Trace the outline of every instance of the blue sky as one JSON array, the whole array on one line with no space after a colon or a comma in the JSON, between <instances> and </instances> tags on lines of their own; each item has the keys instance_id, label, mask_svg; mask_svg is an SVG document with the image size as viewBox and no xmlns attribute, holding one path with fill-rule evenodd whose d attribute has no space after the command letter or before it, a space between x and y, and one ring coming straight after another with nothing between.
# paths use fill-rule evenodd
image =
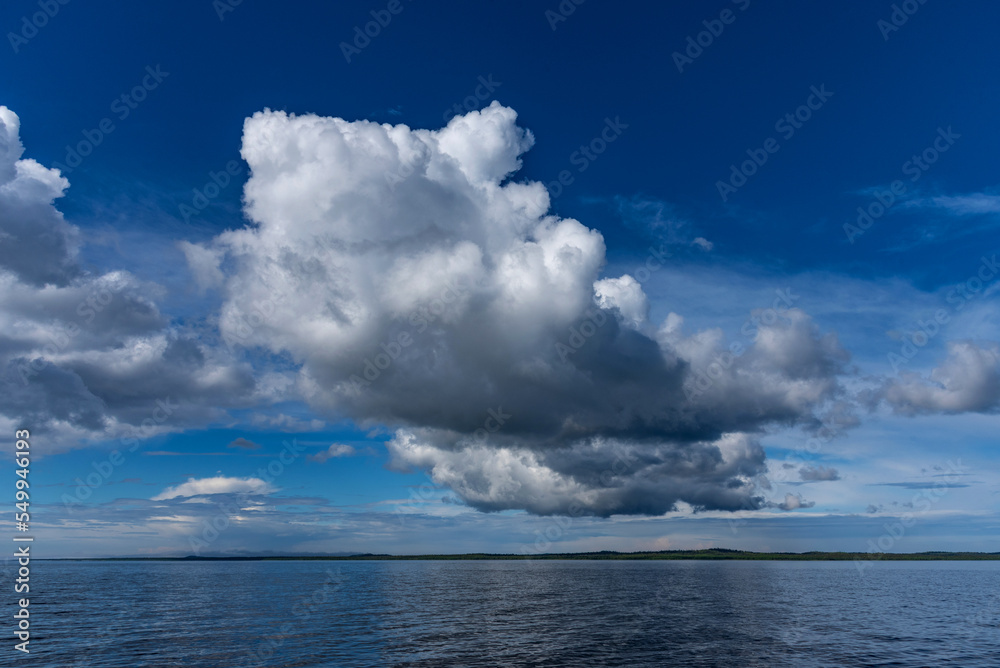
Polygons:
<instances>
[{"instance_id":1,"label":"blue sky","mask_svg":"<svg viewBox=\"0 0 1000 668\"><path fill-rule=\"evenodd\" d=\"M599 3L262 3L52 3L11 2L0 11L0 105L6 106L0 253L6 406L0 426L33 431L32 517L40 552L59 557L128 554L487 551L696 548L865 550L906 519L890 550L997 550L997 414L1000 407L1000 312L997 299L998 143L994 4L695 2L683 6ZM415 341L367 390L351 384L385 343L405 333ZM456 307L420 328L410 316L467 278ZM595 314L611 320L579 348L571 339ZM165 399L179 406L126 443ZM490 415L506 406L514 416L493 431Z\"/></svg>"}]
</instances>

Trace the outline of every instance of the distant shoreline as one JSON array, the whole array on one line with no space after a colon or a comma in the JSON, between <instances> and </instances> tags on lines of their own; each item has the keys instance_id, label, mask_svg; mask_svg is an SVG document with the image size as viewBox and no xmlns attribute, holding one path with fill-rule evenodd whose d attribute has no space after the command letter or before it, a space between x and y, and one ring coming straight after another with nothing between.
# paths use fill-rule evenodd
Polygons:
<instances>
[{"instance_id":1,"label":"distant shoreline","mask_svg":"<svg viewBox=\"0 0 1000 668\"><path fill-rule=\"evenodd\" d=\"M329 556L318 555L258 556L115 557L95 558L62 558L38 559L42 561L176 561L183 562L206 561L494 561L517 560L640 560L791 561L969 561L1000 560L1000 552L989 553L977 552L949 552L937 551L914 553L823 552L815 551L799 553L778 552L772 553L719 549L686 551L626 552L605 551L578 553L549 553L533 555L476 553L415 555L364 554Z\"/></svg>"}]
</instances>

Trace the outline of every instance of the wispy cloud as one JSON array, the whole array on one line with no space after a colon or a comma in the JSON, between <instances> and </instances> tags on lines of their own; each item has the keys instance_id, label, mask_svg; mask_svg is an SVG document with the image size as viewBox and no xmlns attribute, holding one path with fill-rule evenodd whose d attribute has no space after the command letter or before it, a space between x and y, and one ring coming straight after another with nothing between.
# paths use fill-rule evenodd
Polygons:
<instances>
[{"instance_id":1,"label":"wispy cloud","mask_svg":"<svg viewBox=\"0 0 1000 668\"><path fill-rule=\"evenodd\" d=\"M839 473L835 468L822 466L813 466L809 465L803 467L799 470L799 474L802 481L812 482L825 481L835 481L840 479Z\"/></svg>"},{"instance_id":2,"label":"wispy cloud","mask_svg":"<svg viewBox=\"0 0 1000 668\"><path fill-rule=\"evenodd\" d=\"M192 456L226 456L233 455L236 453L228 452L188 452L161 450L154 450L141 453L145 456L181 456L185 457Z\"/></svg>"},{"instance_id":3,"label":"wispy cloud","mask_svg":"<svg viewBox=\"0 0 1000 668\"><path fill-rule=\"evenodd\" d=\"M322 420L318 419L302 419L282 413L275 415L268 415L257 413L251 419L251 423L254 427L266 429L276 429L286 432L301 432L318 431L324 427L326 423Z\"/></svg>"},{"instance_id":4,"label":"wispy cloud","mask_svg":"<svg viewBox=\"0 0 1000 668\"><path fill-rule=\"evenodd\" d=\"M674 206L660 199L637 195L630 197L616 196L611 200L620 219L625 226L646 237L674 246L692 246L707 252L714 248L714 244L703 236L694 236L692 223L677 212Z\"/></svg>"},{"instance_id":5,"label":"wispy cloud","mask_svg":"<svg viewBox=\"0 0 1000 668\"><path fill-rule=\"evenodd\" d=\"M221 476L215 477L198 479L192 478L186 482L176 486L167 488L150 500L157 501L167 500L179 497L190 497L204 495L235 493L268 494L277 490L261 478L240 478Z\"/></svg>"},{"instance_id":6,"label":"wispy cloud","mask_svg":"<svg viewBox=\"0 0 1000 668\"><path fill-rule=\"evenodd\" d=\"M1000 213L1000 194L995 194L983 192L949 196L935 196L912 200L907 203L907 207L926 208L933 208L955 216L979 215Z\"/></svg>"},{"instance_id":7,"label":"wispy cloud","mask_svg":"<svg viewBox=\"0 0 1000 668\"><path fill-rule=\"evenodd\" d=\"M354 447L344 444L335 444L329 446L327 450L308 456L309 460L322 463L332 458L351 456L357 453Z\"/></svg>"},{"instance_id":8,"label":"wispy cloud","mask_svg":"<svg viewBox=\"0 0 1000 668\"><path fill-rule=\"evenodd\" d=\"M880 486L886 486L899 487L907 489L916 490L942 488L954 489L955 488L965 488L971 485L964 483L925 482L919 481L914 482L899 482L877 483Z\"/></svg>"}]
</instances>

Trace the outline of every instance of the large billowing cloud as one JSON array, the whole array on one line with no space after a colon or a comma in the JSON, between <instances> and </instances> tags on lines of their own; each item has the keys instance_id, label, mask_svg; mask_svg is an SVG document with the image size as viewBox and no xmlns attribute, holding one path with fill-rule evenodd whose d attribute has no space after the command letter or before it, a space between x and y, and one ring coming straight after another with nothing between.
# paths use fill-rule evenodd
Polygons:
<instances>
[{"instance_id":1,"label":"large billowing cloud","mask_svg":"<svg viewBox=\"0 0 1000 668\"><path fill-rule=\"evenodd\" d=\"M245 188L246 212L253 224L186 251L204 285L216 284L225 296L219 325L225 342L288 354L300 365L298 389L318 410L396 429L389 447L397 467L419 467L474 506L486 510L522 508L538 513L661 513L682 502L701 509L760 508L764 453L755 439L771 425L820 426L819 412L839 397L837 378L847 357L834 336L821 334L805 313L793 309L761 321L755 344L735 356L725 348L720 330L685 334L681 317L673 314L658 326L647 321L647 298L631 276L601 277L606 252L602 235L577 221L551 215L544 185L512 179L534 137L516 125L515 111L495 104L454 119L438 131L267 111L246 120L242 154L253 172Z\"/></svg>"},{"instance_id":2,"label":"large billowing cloud","mask_svg":"<svg viewBox=\"0 0 1000 668\"><path fill-rule=\"evenodd\" d=\"M22 157L18 116L0 105L0 389L5 399L0 405L0 425L10 433L16 428L46 434L47 452L55 452L99 438L140 438L195 423L202 424L221 414L219 406L243 400L255 391L255 381L249 368L241 368L167 320L152 299L158 289L121 270L97 275L86 273L76 261L80 234L53 205L70 184L59 172Z\"/></svg>"}]
</instances>

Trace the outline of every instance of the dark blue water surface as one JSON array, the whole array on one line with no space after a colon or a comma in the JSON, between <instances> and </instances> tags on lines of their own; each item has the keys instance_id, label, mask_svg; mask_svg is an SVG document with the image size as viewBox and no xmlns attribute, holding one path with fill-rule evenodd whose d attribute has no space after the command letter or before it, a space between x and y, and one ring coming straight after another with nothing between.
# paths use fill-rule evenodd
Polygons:
<instances>
[{"instance_id":1,"label":"dark blue water surface","mask_svg":"<svg viewBox=\"0 0 1000 668\"><path fill-rule=\"evenodd\" d=\"M13 593L3 597L7 647L0 649L0 665L105 667L380 666L959 666L1000 667L1000 562L880 562L861 575L852 562L559 561L277 562L31 562L31 657L13 651Z\"/></svg>"}]
</instances>

